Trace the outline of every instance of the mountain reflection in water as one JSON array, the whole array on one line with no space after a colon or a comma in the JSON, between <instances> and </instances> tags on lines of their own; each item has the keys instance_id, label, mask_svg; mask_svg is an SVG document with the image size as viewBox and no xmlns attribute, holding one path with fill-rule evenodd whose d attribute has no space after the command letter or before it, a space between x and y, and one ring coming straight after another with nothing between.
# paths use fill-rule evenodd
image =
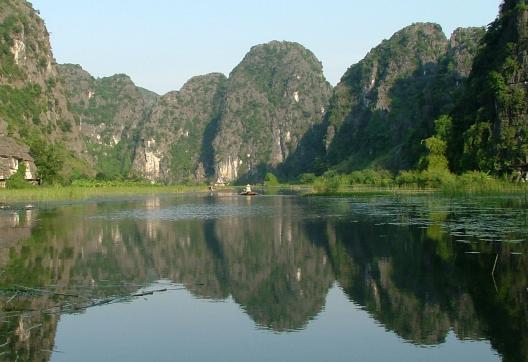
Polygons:
<instances>
[{"instance_id":1,"label":"mountain reflection in water","mask_svg":"<svg viewBox=\"0 0 528 362\"><path fill-rule=\"evenodd\" d=\"M366 312L371 320L396 334L406 342L425 347L445 343L452 333L460 340L486 340L504 360L525 360L528 355L527 307L528 245L526 206L519 201L483 199L475 202L420 198L397 199L393 198L327 199L276 196L252 198L234 197L165 196L49 206L31 210L15 209L0 211L0 359L37 361L52 358L59 319L113 302L132 302L141 288L165 279L170 287L181 284L196 300L229 300L238 305L260 328L282 335L308 330L324 309L329 291L338 287L353 304Z\"/></svg>"}]
</instances>

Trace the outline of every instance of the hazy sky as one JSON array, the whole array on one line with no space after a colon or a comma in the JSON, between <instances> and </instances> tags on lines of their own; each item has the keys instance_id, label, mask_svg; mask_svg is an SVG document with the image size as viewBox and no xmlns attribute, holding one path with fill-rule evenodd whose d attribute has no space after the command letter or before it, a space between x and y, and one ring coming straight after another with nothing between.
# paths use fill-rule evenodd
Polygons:
<instances>
[{"instance_id":1,"label":"hazy sky","mask_svg":"<svg viewBox=\"0 0 528 362\"><path fill-rule=\"evenodd\" d=\"M170 90L177 90L192 76L214 72L229 73L241 60L251 46L274 40L296 41L313 51L323 64L326 77L333 84L337 83L348 67L363 58L370 49L400 29L414 22L435 22L440 24L448 36L456 27L485 26L497 16L500 0L327 0L323 1L297 0L244 0L150 0L32 0L34 7L40 11L50 32L54 54L58 62L79 64L93 75L99 77L126 72L138 85L162 94Z\"/></svg>"}]
</instances>

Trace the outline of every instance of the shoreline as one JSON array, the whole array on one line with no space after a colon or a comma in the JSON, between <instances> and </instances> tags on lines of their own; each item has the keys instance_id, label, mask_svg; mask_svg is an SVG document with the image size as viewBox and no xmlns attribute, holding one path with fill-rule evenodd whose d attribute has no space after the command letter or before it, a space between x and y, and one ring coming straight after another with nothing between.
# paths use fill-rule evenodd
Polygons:
<instances>
[{"instance_id":1,"label":"shoreline","mask_svg":"<svg viewBox=\"0 0 528 362\"><path fill-rule=\"evenodd\" d=\"M102 198L120 196L161 194L210 193L207 185L176 185L124 184L122 185L77 186L40 187L23 189L0 189L0 204L23 202L37 202L83 200L100 197ZM472 188L446 191L439 188L422 188L386 187L363 185L350 186L338 191L316 192L311 185L292 185L256 186L268 195L278 194L282 191L292 192L304 197L340 197L405 195L409 196L428 195L442 197L463 197L496 196L520 197L528 201L528 184L499 190L482 189L478 187ZM239 186L226 186L217 188L213 193L232 192L238 192Z\"/></svg>"}]
</instances>

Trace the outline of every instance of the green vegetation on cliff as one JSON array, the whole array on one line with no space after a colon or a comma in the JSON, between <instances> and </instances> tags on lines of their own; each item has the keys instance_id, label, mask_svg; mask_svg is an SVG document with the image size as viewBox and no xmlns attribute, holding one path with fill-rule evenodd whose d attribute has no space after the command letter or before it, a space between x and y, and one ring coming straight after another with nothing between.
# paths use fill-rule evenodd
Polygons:
<instances>
[{"instance_id":1,"label":"green vegetation on cliff","mask_svg":"<svg viewBox=\"0 0 528 362\"><path fill-rule=\"evenodd\" d=\"M66 64L58 67L59 73L66 90L69 107L73 113L89 153L95 164L96 176L101 179L120 179L133 177L132 164L142 126L158 96L153 93L137 87L128 76L122 74L96 79L77 65Z\"/></svg>"},{"instance_id":2,"label":"green vegetation on cliff","mask_svg":"<svg viewBox=\"0 0 528 362\"><path fill-rule=\"evenodd\" d=\"M44 183L53 183L69 179L72 174L89 168L82 154L84 148L72 115L67 108L63 89L58 77L49 42L49 35L43 22L28 2L17 0L0 2L0 77L0 133L30 147L30 154L40 166L38 172ZM41 151L44 143L46 147L45 157ZM53 165L47 161L54 159Z\"/></svg>"},{"instance_id":3,"label":"green vegetation on cliff","mask_svg":"<svg viewBox=\"0 0 528 362\"><path fill-rule=\"evenodd\" d=\"M67 182L80 177L97 177L104 180L141 179L164 183L239 182L262 181L270 171L281 180L300 179L301 173L326 176L364 171L366 180L374 173L382 174L381 180L416 180L420 185L444 184L455 177L450 172L476 171L499 175L517 173L520 180L528 164L528 140L526 88L527 7L524 0L506 0L502 6L500 16L487 28L458 28L448 40L438 24L417 23L402 29L370 51L364 59L349 68L333 91L323 75L321 62L299 43L274 41L253 47L227 78L219 72L192 78L180 90L161 96L136 86L128 76L122 74L96 79L76 65L55 66L44 22L26 1L12 0L0 3L3 16L0 23L0 133L28 145L45 183ZM435 128L435 119L449 126L441 136Z\"/></svg>"},{"instance_id":4,"label":"green vegetation on cliff","mask_svg":"<svg viewBox=\"0 0 528 362\"><path fill-rule=\"evenodd\" d=\"M320 122L332 89L324 78L321 63L311 52L298 43L275 41L253 47L238 66L231 73L228 80L224 107L219 122L219 129L214 142L216 177L221 180L228 181L251 179L262 180L266 172L278 166L296 151L298 145L310 128Z\"/></svg>"},{"instance_id":5,"label":"green vegetation on cliff","mask_svg":"<svg viewBox=\"0 0 528 362\"><path fill-rule=\"evenodd\" d=\"M141 143L138 148L134 162L134 171L152 180L170 183L199 183L214 177L214 153L212 142L217 132L218 120L223 104L227 78L221 73L212 73L191 78L179 91L170 92L161 97L159 101L153 108L141 131ZM154 157L160 160L156 168L151 162Z\"/></svg>"},{"instance_id":6,"label":"green vegetation on cliff","mask_svg":"<svg viewBox=\"0 0 528 362\"><path fill-rule=\"evenodd\" d=\"M465 78L469 72L472 58L483 33L481 28L457 29L449 42L438 25L418 23L401 30L375 48L361 61L349 69L335 89L325 120L327 127L324 143L327 150L326 159L327 166L346 171L371 167L383 167L394 171L417 167L419 160L426 151L422 141L433 134L433 122L438 116L451 110Z\"/></svg>"},{"instance_id":7,"label":"green vegetation on cliff","mask_svg":"<svg viewBox=\"0 0 528 362\"><path fill-rule=\"evenodd\" d=\"M465 94L453 112L453 130L450 141L448 154L453 169L457 171L466 170L480 170L498 174L509 173L528 163L528 103L527 99L528 61L528 8L524 0L507 0L502 4L500 13L496 20L490 24L483 40L483 44L475 59Z\"/></svg>"}]
</instances>

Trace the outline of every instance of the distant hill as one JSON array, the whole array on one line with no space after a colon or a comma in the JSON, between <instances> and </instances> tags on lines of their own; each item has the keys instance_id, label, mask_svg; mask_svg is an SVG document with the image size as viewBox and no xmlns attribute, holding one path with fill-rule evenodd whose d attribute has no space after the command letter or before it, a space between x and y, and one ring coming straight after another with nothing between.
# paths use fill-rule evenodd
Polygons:
<instances>
[{"instance_id":1,"label":"distant hill","mask_svg":"<svg viewBox=\"0 0 528 362\"><path fill-rule=\"evenodd\" d=\"M0 131L8 158L27 159L33 171L47 183L66 182L77 177L96 177L106 179L144 179L159 183L244 182L261 181L269 171L284 179L294 179L304 172L322 173L328 170L343 172L368 168L383 168L394 172L415 168L426 152L424 140L434 135L434 120L445 114L451 122L447 142L450 167L454 171L479 170L495 173L511 172L528 161L527 104L526 99L528 15L524 0L506 0L497 19L489 28L458 28L448 40L438 24L417 23L404 28L371 50L364 59L350 67L334 90L324 78L321 63L312 52L295 42L274 41L252 47L228 77L218 73L193 77L181 89L161 96L135 85L126 74L96 79L77 65L56 65L51 52L48 33L42 20L27 1L7 0L0 3ZM8 174L17 171L6 166Z\"/></svg>"}]
</instances>

